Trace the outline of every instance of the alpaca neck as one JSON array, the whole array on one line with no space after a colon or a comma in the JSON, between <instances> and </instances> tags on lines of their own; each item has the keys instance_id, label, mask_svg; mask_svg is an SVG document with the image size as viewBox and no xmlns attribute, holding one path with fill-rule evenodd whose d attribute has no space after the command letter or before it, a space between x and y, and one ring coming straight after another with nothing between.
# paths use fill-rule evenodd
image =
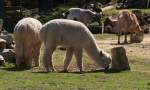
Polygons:
<instances>
[{"instance_id":1,"label":"alpaca neck","mask_svg":"<svg viewBox=\"0 0 150 90\"><path fill-rule=\"evenodd\" d=\"M99 59L99 54L100 50L95 42L88 44L87 46L86 44L85 51L87 52L88 56L92 58L93 60L97 62L98 60L99 62L100 57Z\"/></svg>"}]
</instances>

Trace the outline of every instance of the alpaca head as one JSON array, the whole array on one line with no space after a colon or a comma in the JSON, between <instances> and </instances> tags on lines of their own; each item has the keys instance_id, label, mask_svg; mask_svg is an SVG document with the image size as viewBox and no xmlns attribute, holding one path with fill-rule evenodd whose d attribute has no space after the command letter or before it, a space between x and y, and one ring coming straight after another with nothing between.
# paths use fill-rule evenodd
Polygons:
<instances>
[{"instance_id":1,"label":"alpaca head","mask_svg":"<svg viewBox=\"0 0 150 90\"><path fill-rule=\"evenodd\" d=\"M109 64L110 64L112 59L110 55L107 53L103 51L101 51L99 52L100 58L99 64L103 67L102 68L108 69L109 68Z\"/></svg>"}]
</instances>

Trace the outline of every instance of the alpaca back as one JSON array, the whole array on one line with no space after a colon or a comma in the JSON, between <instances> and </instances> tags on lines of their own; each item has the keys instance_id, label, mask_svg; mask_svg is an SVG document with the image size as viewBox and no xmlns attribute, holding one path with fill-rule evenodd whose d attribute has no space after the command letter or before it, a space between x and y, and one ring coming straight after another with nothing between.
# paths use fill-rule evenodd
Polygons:
<instances>
[{"instance_id":1,"label":"alpaca back","mask_svg":"<svg viewBox=\"0 0 150 90\"><path fill-rule=\"evenodd\" d=\"M95 40L93 36L87 27L83 24L77 21L70 20L60 19L55 19L50 21L44 25L43 26L40 32L40 39L44 42L51 41L57 45L70 46L79 46L83 47L84 45L84 48L87 44L91 43L95 43Z\"/></svg>"},{"instance_id":2,"label":"alpaca back","mask_svg":"<svg viewBox=\"0 0 150 90\"><path fill-rule=\"evenodd\" d=\"M126 11L121 11L118 16L118 30L119 30L126 33L132 33L136 31L141 31L141 29L138 22L137 17L135 16L136 15L130 12L125 10Z\"/></svg>"},{"instance_id":3,"label":"alpaca back","mask_svg":"<svg viewBox=\"0 0 150 90\"><path fill-rule=\"evenodd\" d=\"M31 18L25 18L21 20L16 24L16 25L14 29L14 33L15 43L18 44L18 43L21 44L22 43L30 45L35 44L38 42L39 42L39 38L38 35L39 31L42 26L42 25L38 20Z\"/></svg>"}]
</instances>

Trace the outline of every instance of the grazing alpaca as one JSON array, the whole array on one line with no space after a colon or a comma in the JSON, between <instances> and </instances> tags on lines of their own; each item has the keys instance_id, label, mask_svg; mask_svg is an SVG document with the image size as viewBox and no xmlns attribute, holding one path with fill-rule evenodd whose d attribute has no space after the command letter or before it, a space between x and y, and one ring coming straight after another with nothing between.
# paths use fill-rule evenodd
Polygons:
<instances>
[{"instance_id":1,"label":"grazing alpaca","mask_svg":"<svg viewBox=\"0 0 150 90\"><path fill-rule=\"evenodd\" d=\"M127 35L128 33L133 34L135 32L141 32L142 31L137 19L135 15L135 14L132 13L128 11L124 10L124 11L119 12L117 25L118 37L118 44L120 44L120 36L122 32L125 36L124 43L127 43Z\"/></svg>"},{"instance_id":2,"label":"grazing alpaca","mask_svg":"<svg viewBox=\"0 0 150 90\"><path fill-rule=\"evenodd\" d=\"M38 36L39 30L41 29L42 25L38 20L31 18L25 18L21 20L16 24L16 25L14 29L14 36L15 42L16 46L15 44L16 58L16 63L17 67L20 67L24 63L27 68L31 68L32 66L32 59L34 60L35 64L35 66L39 66L39 54L41 43Z\"/></svg>"},{"instance_id":3,"label":"grazing alpaca","mask_svg":"<svg viewBox=\"0 0 150 90\"><path fill-rule=\"evenodd\" d=\"M60 45L67 48L66 56L64 62L64 71L67 71L69 65L73 55L74 53L77 61L77 65L81 73L83 71L82 64L82 53L84 48L85 50L90 57L97 63L104 68L108 68L111 58L109 54L99 49L97 45L93 35L92 35L87 27L83 24L77 21L70 20L64 19L56 19L48 22L44 25L40 31L39 35L41 42L43 42L45 47L44 51L43 62L47 72L50 71L54 71L54 69L52 59L52 55L56 47L59 45Z\"/></svg>"},{"instance_id":4,"label":"grazing alpaca","mask_svg":"<svg viewBox=\"0 0 150 90\"><path fill-rule=\"evenodd\" d=\"M69 19L79 21L87 25L87 24L91 23L95 21L99 23L100 25L100 21L101 15L102 14L93 12L92 11L88 9L74 8L70 8L66 14L68 15L64 16L68 18L66 19Z\"/></svg>"}]
</instances>

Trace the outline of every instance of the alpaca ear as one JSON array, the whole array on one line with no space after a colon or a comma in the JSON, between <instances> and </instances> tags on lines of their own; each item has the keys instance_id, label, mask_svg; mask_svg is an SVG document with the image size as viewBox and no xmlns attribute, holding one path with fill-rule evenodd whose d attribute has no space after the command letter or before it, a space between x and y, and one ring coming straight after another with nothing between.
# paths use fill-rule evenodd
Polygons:
<instances>
[{"instance_id":1,"label":"alpaca ear","mask_svg":"<svg viewBox=\"0 0 150 90\"><path fill-rule=\"evenodd\" d=\"M102 56L103 52L101 50L100 52L100 56Z\"/></svg>"}]
</instances>

